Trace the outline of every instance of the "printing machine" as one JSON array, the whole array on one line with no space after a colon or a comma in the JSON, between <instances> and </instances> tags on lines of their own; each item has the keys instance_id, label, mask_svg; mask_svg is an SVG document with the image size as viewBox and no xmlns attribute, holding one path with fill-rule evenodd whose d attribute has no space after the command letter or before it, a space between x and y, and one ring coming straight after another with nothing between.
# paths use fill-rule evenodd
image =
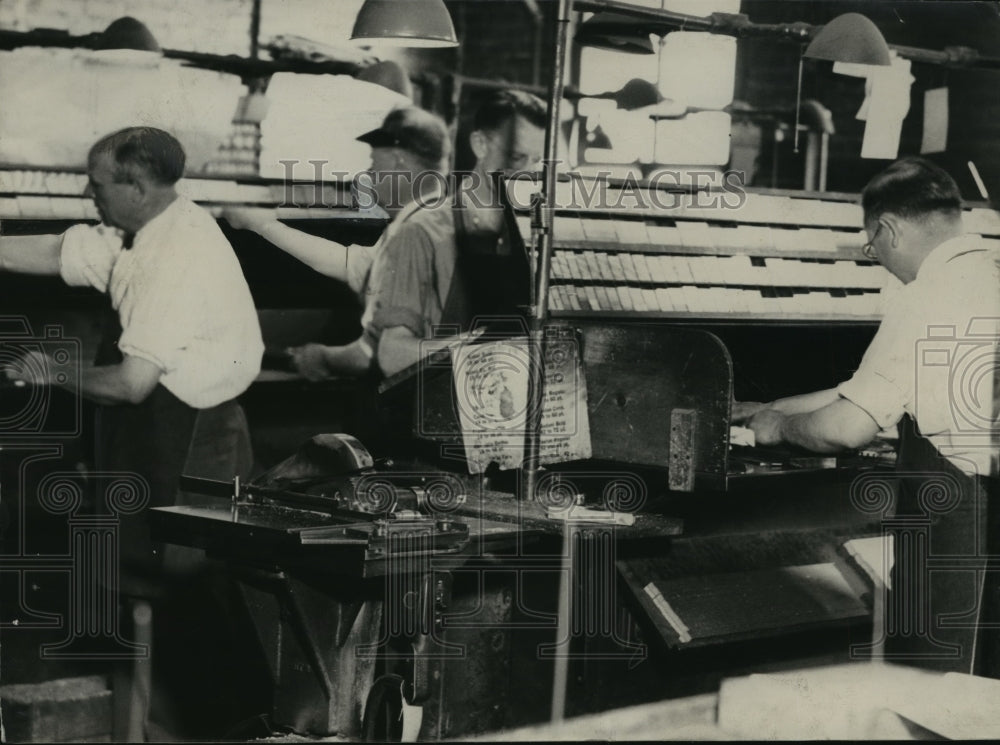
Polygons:
<instances>
[{"instance_id":1,"label":"printing machine","mask_svg":"<svg viewBox=\"0 0 1000 745\"><path fill-rule=\"evenodd\" d=\"M554 690L566 715L703 690L723 673L801 658L863 654L870 637L872 586L844 557L844 541L878 533L882 515L867 511L857 486L891 459L888 446L834 458L732 444L731 401L762 400L832 385L845 378L874 332L885 271L862 256L861 210L846 196L737 192L720 201L710 193L642 190L636 203L613 185L600 207L579 207L570 194L558 194L550 300L551 334L575 345L585 386L590 458L546 465L544 499L521 501L517 471L468 472L451 350L379 384L371 450L352 435L318 431L296 452L248 484L186 479L185 489L205 496L199 504L159 509L153 523L159 540L200 547L228 564L251 610L274 681L273 725L312 735L340 734L378 739L457 737L545 719ZM92 217L73 174L0 173L0 217L22 231L51 230ZM208 206L273 198L275 184L231 185L192 180L195 198ZM531 247L530 198L517 181L508 190L508 216L521 251ZM322 216L293 208L285 218L324 217L330 237L378 227L344 208L326 207ZM997 240L1000 226L993 212L971 209L965 214L969 230ZM238 232L231 239L246 266L249 250ZM257 297L267 293L262 272L250 280ZM70 312L79 298L63 295Z\"/></svg>"},{"instance_id":2,"label":"printing machine","mask_svg":"<svg viewBox=\"0 0 1000 745\"><path fill-rule=\"evenodd\" d=\"M508 472L468 473L453 348L379 384L380 441L395 461L374 459L364 450L343 462L326 455L344 450L344 435L319 435L283 464L250 485L188 484L188 488L230 496L212 507L167 509L158 517L163 539L201 546L231 561L256 615L276 681L274 722L302 732L383 738L445 739L544 718L559 659L569 660L563 693L568 713L596 710L644 697L684 693L719 671L781 657L778 646L799 655L842 654L868 640L872 592L843 559L842 542L878 531L878 520L851 503L849 485L857 473L882 467L887 449L831 460L783 450L730 447L730 418L735 364L751 371L738 398L771 398L787 391L788 379L810 387L847 369L823 369L845 347L860 352L874 329L885 271L861 256L860 213L846 198L796 199L781 195L726 195L745 200L734 210L697 194L664 193L646 209L560 209L556 216L550 336L577 348L586 395L590 458L549 465L536 501L518 500L519 479ZM506 193L515 254L531 247L530 196L515 182ZM795 371L780 356L791 347L800 353ZM559 593L566 594L569 611L559 612ZM771 347L756 359L754 345ZM565 192L556 203L574 204Z\"/></svg>"}]
</instances>

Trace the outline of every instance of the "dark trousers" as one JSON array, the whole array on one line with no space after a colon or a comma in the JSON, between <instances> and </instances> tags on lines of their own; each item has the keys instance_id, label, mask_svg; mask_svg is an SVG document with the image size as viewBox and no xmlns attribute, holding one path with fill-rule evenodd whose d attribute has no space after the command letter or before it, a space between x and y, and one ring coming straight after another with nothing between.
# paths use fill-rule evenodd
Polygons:
<instances>
[{"instance_id":1,"label":"dark trousers","mask_svg":"<svg viewBox=\"0 0 1000 745\"><path fill-rule=\"evenodd\" d=\"M990 502L996 499L994 479L967 475L941 456L930 442L920 435L908 416L901 425L900 451L897 466L900 479L896 512L889 529L894 539L894 561L886 610L887 618L886 659L929 669L1000 677L1000 645L995 624L1000 603L1000 575L990 568L990 556L996 554L1000 539L1000 510Z\"/></svg>"},{"instance_id":2,"label":"dark trousers","mask_svg":"<svg viewBox=\"0 0 1000 745\"><path fill-rule=\"evenodd\" d=\"M265 709L263 704L253 701L260 679L250 662L233 656L232 646L240 631L240 612L233 607L230 588L221 567L207 560L202 550L153 542L150 527L150 508L198 501L198 497L178 491L181 474L226 480L249 477L252 461L247 423L241 407L233 400L207 410L192 409L159 384L145 401L137 405L99 407L97 414L96 462L98 470L135 473L148 488L148 506L131 515L121 515L119 526L120 567L119 586L122 596L151 599L153 613L152 675L153 683L150 719L172 736L219 738L232 723ZM259 681L251 691L244 687L249 680Z\"/></svg>"},{"instance_id":3,"label":"dark trousers","mask_svg":"<svg viewBox=\"0 0 1000 745\"><path fill-rule=\"evenodd\" d=\"M175 503L180 477L189 451L198 411L184 403L160 384L143 402L133 405L101 406L96 413L95 463L99 472L125 472L134 474L146 486L148 497L146 507L131 514L121 514L119 523L120 587L123 593L143 595L151 593L162 569L162 546L154 545L150 532L149 509L155 507L171 506Z\"/></svg>"}]
</instances>

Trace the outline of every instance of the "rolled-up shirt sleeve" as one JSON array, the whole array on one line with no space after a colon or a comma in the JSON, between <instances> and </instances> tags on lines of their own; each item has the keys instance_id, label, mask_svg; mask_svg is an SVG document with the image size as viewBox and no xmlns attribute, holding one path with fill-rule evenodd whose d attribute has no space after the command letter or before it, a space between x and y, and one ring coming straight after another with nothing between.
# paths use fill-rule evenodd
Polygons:
<instances>
[{"instance_id":1,"label":"rolled-up shirt sleeve","mask_svg":"<svg viewBox=\"0 0 1000 745\"><path fill-rule=\"evenodd\" d=\"M62 234L60 258L60 275L65 282L72 286L90 286L102 292L107 292L111 271L118 253L122 250L122 239L119 231L103 225L94 226L77 225L70 228Z\"/></svg>"},{"instance_id":2,"label":"rolled-up shirt sleeve","mask_svg":"<svg viewBox=\"0 0 1000 745\"><path fill-rule=\"evenodd\" d=\"M380 278L380 286L376 288L375 309L369 335L377 339L386 328L405 327L419 338L424 338L427 324L425 313L429 293L436 292L434 281L434 245L426 231L417 224L407 223L402 226L383 248L386 269Z\"/></svg>"},{"instance_id":3,"label":"rolled-up shirt sleeve","mask_svg":"<svg viewBox=\"0 0 1000 745\"><path fill-rule=\"evenodd\" d=\"M362 297L376 253L375 247L353 244L346 247L346 268L345 272L347 284L358 295Z\"/></svg>"},{"instance_id":4,"label":"rolled-up shirt sleeve","mask_svg":"<svg viewBox=\"0 0 1000 745\"><path fill-rule=\"evenodd\" d=\"M914 314L910 302L895 302L888 311L854 375L837 387L840 395L854 403L869 414L880 428L884 429L896 424L902 416L911 406L914 399L915 351L920 329L919 314Z\"/></svg>"}]
</instances>

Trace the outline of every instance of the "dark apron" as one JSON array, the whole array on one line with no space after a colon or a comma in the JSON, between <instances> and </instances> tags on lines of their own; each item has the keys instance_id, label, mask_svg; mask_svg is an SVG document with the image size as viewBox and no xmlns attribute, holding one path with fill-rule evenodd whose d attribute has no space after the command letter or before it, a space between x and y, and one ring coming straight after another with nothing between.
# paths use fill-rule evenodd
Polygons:
<instances>
[{"instance_id":1,"label":"dark apron","mask_svg":"<svg viewBox=\"0 0 1000 745\"><path fill-rule=\"evenodd\" d=\"M506 219L499 233L468 231L460 208L452 210L455 234L456 250L456 264L452 282L443 306L441 325L458 326L461 331L468 331L476 322L489 322L491 330L498 330L499 318L510 319L523 316L530 297L530 274L527 257L515 249Z\"/></svg>"},{"instance_id":2,"label":"dark apron","mask_svg":"<svg viewBox=\"0 0 1000 745\"><path fill-rule=\"evenodd\" d=\"M894 538L894 566L891 572L891 589L887 595L885 653L887 661L910 664L927 669L998 676L998 631L988 627L998 619L997 606L999 585L996 571L987 571L988 555L997 549L998 509L990 509L989 489L996 487L991 479L967 475L942 456L928 439L920 435L914 422L907 414L900 423L900 449L896 467L900 478L896 514L889 522L889 532Z\"/></svg>"}]
</instances>

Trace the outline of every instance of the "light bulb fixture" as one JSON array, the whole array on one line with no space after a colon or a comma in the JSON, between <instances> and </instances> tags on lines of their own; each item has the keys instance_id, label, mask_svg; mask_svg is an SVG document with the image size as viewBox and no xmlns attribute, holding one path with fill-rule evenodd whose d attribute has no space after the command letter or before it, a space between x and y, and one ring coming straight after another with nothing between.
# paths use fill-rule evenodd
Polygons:
<instances>
[{"instance_id":1,"label":"light bulb fixture","mask_svg":"<svg viewBox=\"0 0 1000 745\"><path fill-rule=\"evenodd\" d=\"M432 47L458 47L458 42L452 21L443 0L366 0L359 11L350 40L372 45L433 48Z\"/></svg>"},{"instance_id":2,"label":"light bulb fixture","mask_svg":"<svg viewBox=\"0 0 1000 745\"><path fill-rule=\"evenodd\" d=\"M891 64L890 50L883 36L876 25L864 15L857 13L845 13L835 18L820 28L802 55L808 58L872 65L887 66Z\"/></svg>"}]
</instances>

